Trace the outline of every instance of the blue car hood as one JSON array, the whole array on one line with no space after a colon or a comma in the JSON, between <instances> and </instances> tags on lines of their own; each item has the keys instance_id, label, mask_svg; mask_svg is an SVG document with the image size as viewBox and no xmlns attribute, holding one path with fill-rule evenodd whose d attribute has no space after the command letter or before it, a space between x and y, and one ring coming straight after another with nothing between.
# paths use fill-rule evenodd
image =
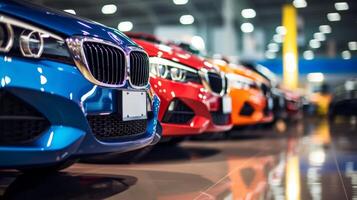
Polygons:
<instances>
[{"instance_id":1,"label":"blue car hood","mask_svg":"<svg viewBox=\"0 0 357 200\"><path fill-rule=\"evenodd\" d=\"M86 20L82 18L60 11L44 7L21 0L0 0L0 13L6 14L11 17L13 17L36 26L40 27L44 29L61 35L65 38L76 35L90 36L100 38L117 44L123 46L137 46L135 43L122 33L116 29L110 28L90 20Z\"/></svg>"}]
</instances>

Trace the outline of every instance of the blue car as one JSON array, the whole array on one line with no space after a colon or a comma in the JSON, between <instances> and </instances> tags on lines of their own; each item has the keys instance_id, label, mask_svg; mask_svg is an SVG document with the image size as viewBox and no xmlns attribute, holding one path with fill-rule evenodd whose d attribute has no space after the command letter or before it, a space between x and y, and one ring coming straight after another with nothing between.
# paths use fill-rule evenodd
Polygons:
<instances>
[{"instance_id":1,"label":"blue car","mask_svg":"<svg viewBox=\"0 0 357 200\"><path fill-rule=\"evenodd\" d=\"M60 11L52 10L20 0L0 0L0 168L12 168L24 170L39 169L53 169L58 170L68 166L77 158L89 155L111 153L121 153L138 149L155 144L160 138L161 130L157 120L158 110L160 101L156 95L152 92L148 83L149 75L149 61L146 52L119 31Z\"/></svg>"}]
</instances>

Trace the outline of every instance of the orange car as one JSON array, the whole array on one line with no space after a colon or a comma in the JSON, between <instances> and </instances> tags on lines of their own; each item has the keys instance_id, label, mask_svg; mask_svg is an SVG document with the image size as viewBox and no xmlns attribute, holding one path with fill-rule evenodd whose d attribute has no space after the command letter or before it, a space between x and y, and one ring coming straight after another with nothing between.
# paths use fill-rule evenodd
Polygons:
<instances>
[{"instance_id":1,"label":"orange car","mask_svg":"<svg viewBox=\"0 0 357 200\"><path fill-rule=\"evenodd\" d=\"M222 60L216 60L218 59L212 61L223 71L227 74L229 90L229 92L232 98L232 110L231 119L234 125L238 126L249 125L272 122L273 118L271 100L268 93L270 83L265 78L253 71L242 66L230 64Z\"/></svg>"}]
</instances>

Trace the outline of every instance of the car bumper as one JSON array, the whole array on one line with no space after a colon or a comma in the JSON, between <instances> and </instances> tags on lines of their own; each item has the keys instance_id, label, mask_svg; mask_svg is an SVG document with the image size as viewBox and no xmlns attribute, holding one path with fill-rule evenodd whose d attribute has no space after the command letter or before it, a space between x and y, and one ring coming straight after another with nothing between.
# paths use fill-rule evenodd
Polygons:
<instances>
[{"instance_id":1,"label":"car bumper","mask_svg":"<svg viewBox=\"0 0 357 200\"><path fill-rule=\"evenodd\" d=\"M161 100L159 119L163 128L163 137L178 136L197 135L207 131L213 132L229 130L231 126L230 120L227 124L221 125L213 124L212 113L218 111L221 105L222 97L213 94L207 91L202 85L191 83L181 83L159 78L151 78L150 81L152 87ZM181 121L180 123L167 120L167 115L170 104L174 101L179 101L190 109L193 114L191 118L184 122Z\"/></svg>"},{"instance_id":2,"label":"car bumper","mask_svg":"<svg viewBox=\"0 0 357 200\"><path fill-rule=\"evenodd\" d=\"M94 114L113 113L117 103L111 97L116 90L98 87L86 80L78 70L74 66L50 61L37 61L26 59L12 58L0 56L0 78L1 82L0 89L8 92L35 108L39 112L50 122L50 126L37 137L32 140L25 143L13 144L10 145L0 144L0 168L14 168L26 166L43 165L48 165L58 163L72 157L95 154L116 152L118 153L138 149L157 142L161 134L155 129L158 125L157 117L160 101L156 95L150 97L152 108L152 114L148 117L146 132L137 138L124 140L119 138L115 141L105 142L97 139L92 132L86 116L89 114Z\"/></svg>"}]
</instances>

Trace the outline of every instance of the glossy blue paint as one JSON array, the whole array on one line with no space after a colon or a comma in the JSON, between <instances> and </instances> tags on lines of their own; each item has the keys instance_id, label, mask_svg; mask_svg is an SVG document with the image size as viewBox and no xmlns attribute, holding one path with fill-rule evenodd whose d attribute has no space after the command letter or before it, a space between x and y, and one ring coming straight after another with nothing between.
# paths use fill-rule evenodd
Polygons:
<instances>
[{"instance_id":1,"label":"glossy blue paint","mask_svg":"<svg viewBox=\"0 0 357 200\"><path fill-rule=\"evenodd\" d=\"M0 90L8 91L34 107L48 119L51 125L39 138L29 143L9 146L0 146L0 168L17 168L41 165L52 165L67 159L85 155L114 152L119 153L144 147L153 143L157 137L156 131L158 112L160 101L156 94L152 98L153 114L148 116L148 128L144 135L134 139L121 139L111 142L101 142L92 133L86 117L87 115L108 114L116 112L117 100L114 94L120 90L134 90L127 86L117 89L107 88L95 85L88 81L74 65L45 60L16 57L11 57L5 54L0 54ZM5 13L20 20L26 20L26 22L60 34L65 37L69 37L73 35L87 35L83 32L88 32L91 36L110 41L117 44L124 49L135 44L121 33L110 28L69 15L46 10L18 1L11 1L5 0L0 2L0 13ZM148 93L150 88L143 89Z\"/></svg>"}]
</instances>

